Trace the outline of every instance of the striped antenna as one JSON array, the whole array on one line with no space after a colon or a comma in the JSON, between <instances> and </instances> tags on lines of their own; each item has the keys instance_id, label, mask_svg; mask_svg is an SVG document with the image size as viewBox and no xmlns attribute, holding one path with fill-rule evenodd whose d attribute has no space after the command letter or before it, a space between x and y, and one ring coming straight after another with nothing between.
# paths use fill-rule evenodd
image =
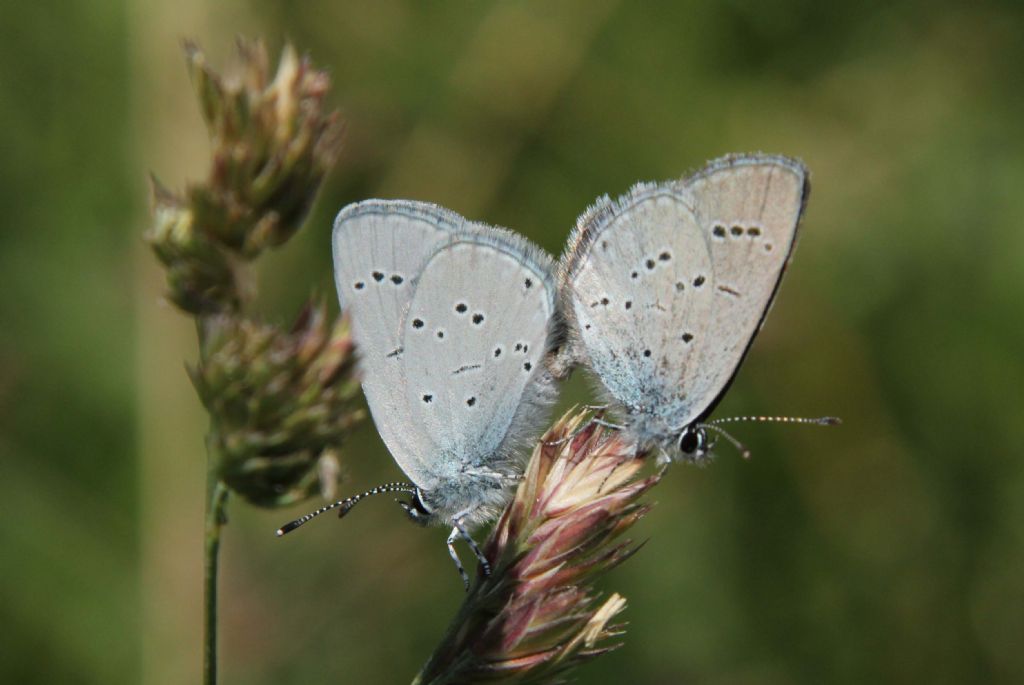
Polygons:
<instances>
[{"instance_id":1,"label":"striped antenna","mask_svg":"<svg viewBox=\"0 0 1024 685\"><path fill-rule=\"evenodd\" d=\"M711 430L727 439L740 453L743 459L749 460L751 456L751 451L717 424L726 423L751 422L768 423L789 423L826 426L841 425L841 419L832 416L810 418L798 417L763 416L741 416L739 417L725 417L698 424L697 427Z\"/></svg>"},{"instance_id":2,"label":"striped antenna","mask_svg":"<svg viewBox=\"0 0 1024 685\"><path fill-rule=\"evenodd\" d=\"M831 416L811 418L797 417L767 416L741 416L739 417L728 417L716 419L705 423L704 425L711 426L723 423L750 422L796 423L826 426L840 425L842 422L840 418Z\"/></svg>"},{"instance_id":3,"label":"striped antenna","mask_svg":"<svg viewBox=\"0 0 1024 685\"><path fill-rule=\"evenodd\" d=\"M740 453L743 459L749 460L751 456L751 451L730 434L723 429L711 423L696 424L698 428L710 429L711 430L727 439Z\"/></svg>"},{"instance_id":4,"label":"striped antenna","mask_svg":"<svg viewBox=\"0 0 1024 685\"><path fill-rule=\"evenodd\" d=\"M361 494L338 501L320 508L286 524L276 531L276 535L280 537L296 529L316 517L327 512L340 507L339 518L345 516L351 508L361 500L370 496L394 492L416 493L416 488L412 484L400 482L392 482L375 487Z\"/></svg>"}]
</instances>

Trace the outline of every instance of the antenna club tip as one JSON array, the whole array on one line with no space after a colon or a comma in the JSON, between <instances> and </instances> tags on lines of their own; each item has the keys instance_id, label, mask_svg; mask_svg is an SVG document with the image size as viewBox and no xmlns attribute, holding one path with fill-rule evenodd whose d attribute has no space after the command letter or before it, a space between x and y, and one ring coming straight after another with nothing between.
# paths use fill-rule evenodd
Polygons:
<instances>
[{"instance_id":1,"label":"antenna club tip","mask_svg":"<svg viewBox=\"0 0 1024 685\"><path fill-rule=\"evenodd\" d=\"M741 455L744 460L750 460L752 456L752 452L748 449L746 449L742 451Z\"/></svg>"},{"instance_id":2,"label":"antenna club tip","mask_svg":"<svg viewBox=\"0 0 1024 685\"><path fill-rule=\"evenodd\" d=\"M279 537L291 532L306 522L300 519L299 520L293 521L283 526L276 531L276 536Z\"/></svg>"},{"instance_id":3,"label":"antenna club tip","mask_svg":"<svg viewBox=\"0 0 1024 685\"><path fill-rule=\"evenodd\" d=\"M839 417L830 416L824 417L821 420L822 425L833 426L842 424L842 421Z\"/></svg>"}]
</instances>

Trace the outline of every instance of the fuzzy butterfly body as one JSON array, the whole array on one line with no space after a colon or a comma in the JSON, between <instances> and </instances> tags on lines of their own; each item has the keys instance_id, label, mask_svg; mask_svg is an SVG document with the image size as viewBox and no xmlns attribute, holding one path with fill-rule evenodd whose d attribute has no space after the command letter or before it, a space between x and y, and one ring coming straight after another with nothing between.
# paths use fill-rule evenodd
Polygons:
<instances>
[{"instance_id":1,"label":"fuzzy butterfly body","mask_svg":"<svg viewBox=\"0 0 1024 685\"><path fill-rule=\"evenodd\" d=\"M704 453L692 441L700 436L689 430L712 411L731 381L771 305L796 241L797 227L809 190L807 171L798 161L778 156L752 155L724 157L682 181L638 185L618 200L601 199L580 218L560 267L560 286L572 339L559 364L562 368L578 362L587 365L628 419L628 428L642 448L661 447L663 458L699 459Z\"/></svg>"}]
</instances>

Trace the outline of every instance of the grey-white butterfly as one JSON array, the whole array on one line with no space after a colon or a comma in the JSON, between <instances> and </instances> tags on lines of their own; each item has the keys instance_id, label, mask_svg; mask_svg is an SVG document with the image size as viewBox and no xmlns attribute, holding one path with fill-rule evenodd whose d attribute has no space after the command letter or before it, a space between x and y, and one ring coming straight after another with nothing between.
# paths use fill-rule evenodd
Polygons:
<instances>
[{"instance_id":1,"label":"grey-white butterfly","mask_svg":"<svg viewBox=\"0 0 1024 685\"><path fill-rule=\"evenodd\" d=\"M338 507L342 516L364 496L389 492L407 492L410 501L400 502L411 519L419 523L452 526L447 547L468 588L468 579L453 546L460 536L470 545L486 575L489 566L468 531L494 517L508 500L524 469L523 444L535 437L557 390L545 363L556 325L556 290L551 257L525 239L506 230L475 223L435 205L419 202L370 200L347 206L337 216L332 237L336 282L341 308L351 316L353 338L359 352L363 389L378 432L410 483L390 483L324 507L281 528L282 535L317 515Z\"/></svg>"},{"instance_id":2,"label":"grey-white butterfly","mask_svg":"<svg viewBox=\"0 0 1024 685\"><path fill-rule=\"evenodd\" d=\"M639 184L618 200L602 198L580 217L560 266L560 290L571 339L555 367L558 373L576 363L587 365L628 420L628 430L641 449L660 448L659 459L701 461L709 449L707 429L733 439L712 423L703 423L725 393L767 314L796 242L797 227L809 193L808 171L798 160L758 154L730 156L710 162L704 169L682 180L658 184ZM833 423L827 419L777 419L809 423Z\"/></svg>"}]
</instances>

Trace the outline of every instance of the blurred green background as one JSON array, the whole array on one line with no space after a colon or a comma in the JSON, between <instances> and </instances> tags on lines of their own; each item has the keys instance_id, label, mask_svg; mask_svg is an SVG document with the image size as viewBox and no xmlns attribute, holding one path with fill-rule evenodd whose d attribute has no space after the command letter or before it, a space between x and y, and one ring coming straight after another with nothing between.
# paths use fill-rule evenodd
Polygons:
<instances>
[{"instance_id":1,"label":"blurred green background","mask_svg":"<svg viewBox=\"0 0 1024 685\"><path fill-rule=\"evenodd\" d=\"M215 65L227 65L236 33L265 36L275 53L286 36L334 74L333 100L347 118L347 146L306 227L286 248L260 263L261 310L272 320L288 321L310 289L331 293L330 224L339 206L369 196L438 201L474 219L514 227L557 254L577 215L601 193L622 194L634 181L668 179L725 152L760 150L800 156L813 171L813 187L800 247L764 331L717 416L746 412L843 416L840 429L745 426L735 432L756 451L749 464L727 454L709 469L674 468L653 495L659 504L637 530L650 544L603 582L629 599L626 646L580 671L582 683L1024 682L1024 219L1024 7L1018 2L760 2L749 0L662 2L247 1L157 3L99 0L88 3L8 3L0 12L0 208L0 496L6 507L0 542L3 683L198 683L205 419L183 369L197 355L191 322L161 301L162 275L140 237L147 224L147 171L178 187L205 174L206 136L179 51L182 36L198 38ZM226 683L409 682L463 597L438 530L420 531L387 501L368 505L343 523L327 520L280 541L275 526L307 509L258 512L237 502L231 508L222 569L222 681ZM345 491L361 490L399 474L368 422L344 451ZM564 393L564 405L588 398L586 381L575 377Z\"/></svg>"}]
</instances>

